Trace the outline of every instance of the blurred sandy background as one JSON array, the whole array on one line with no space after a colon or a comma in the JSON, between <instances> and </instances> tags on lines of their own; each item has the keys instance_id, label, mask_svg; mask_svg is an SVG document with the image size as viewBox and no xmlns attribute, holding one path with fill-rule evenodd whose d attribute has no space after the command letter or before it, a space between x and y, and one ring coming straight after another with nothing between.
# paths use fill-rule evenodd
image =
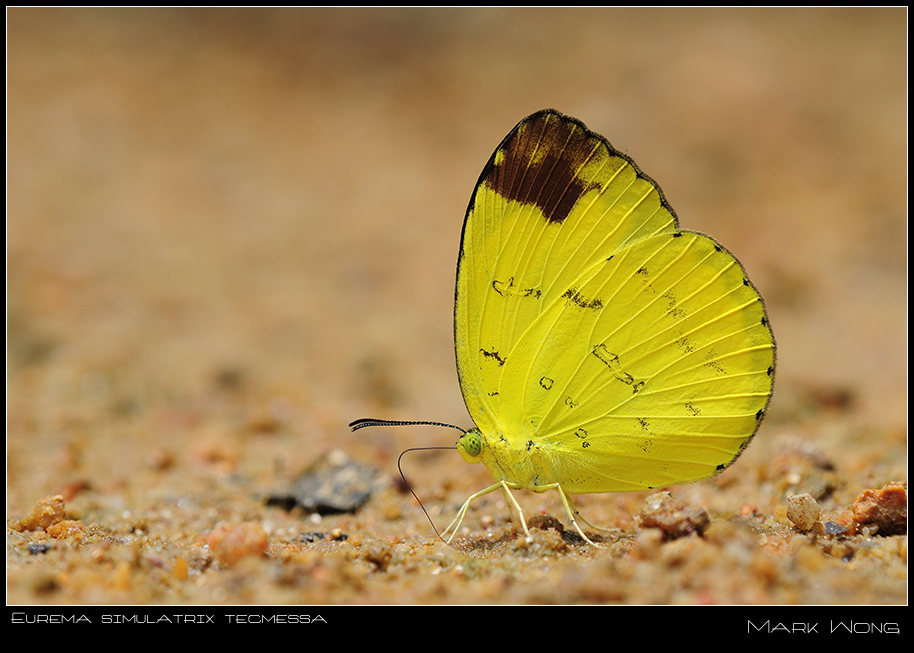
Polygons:
<instances>
[{"instance_id":1,"label":"blurred sandy background","mask_svg":"<svg viewBox=\"0 0 914 653\"><path fill-rule=\"evenodd\" d=\"M105 515L136 515L225 487L226 478L241 479L241 496L288 478L332 447L396 475L395 456L407 446L452 444L452 432L423 428L347 431L347 422L364 416L440 420L469 426L455 374L451 321L456 257L463 216L475 180L494 148L520 118L549 106L579 118L628 154L660 184L684 227L710 233L738 256L766 300L779 348L776 391L766 423L740 465L762 465L777 443L799 437L825 452L861 488L907 478L907 11L902 9L765 10L487 9L158 10L154 9L8 9L8 369L7 516L18 519L47 495L62 494L84 521L119 530ZM485 471L445 454L409 462L411 477L433 506L442 480L460 484L461 497L489 483ZM29 580L39 562L9 562L11 601L91 601L111 598ZM405 534L432 534L407 495L400 500L414 525ZM378 538L404 536L402 525L372 525ZM224 517L195 515L195 528L205 532ZM177 591L152 600L207 600ZM194 528L171 544L192 546ZM120 601L150 600L127 591Z\"/></svg>"}]
</instances>

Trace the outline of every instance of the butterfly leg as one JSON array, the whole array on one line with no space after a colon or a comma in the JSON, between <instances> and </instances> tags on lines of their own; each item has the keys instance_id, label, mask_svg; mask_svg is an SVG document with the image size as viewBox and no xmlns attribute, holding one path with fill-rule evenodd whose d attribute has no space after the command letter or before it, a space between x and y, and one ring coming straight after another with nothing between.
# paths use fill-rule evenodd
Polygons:
<instances>
[{"instance_id":1,"label":"butterfly leg","mask_svg":"<svg viewBox=\"0 0 914 653\"><path fill-rule=\"evenodd\" d=\"M601 529L594 526L581 515L562 489L560 483L554 483L543 489L556 489L560 496L570 520L572 524L582 538L589 544L597 548L603 548L589 539L578 524L576 517L580 517L583 522L589 526L598 530L609 530L607 529Z\"/></svg>"},{"instance_id":2,"label":"butterfly leg","mask_svg":"<svg viewBox=\"0 0 914 653\"><path fill-rule=\"evenodd\" d=\"M575 514L582 522L591 528L595 530L603 531L604 532L617 533L621 532L620 529L611 527L602 527L594 524L585 518L577 509L573 504L571 504Z\"/></svg>"},{"instance_id":3,"label":"butterfly leg","mask_svg":"<svg viewBox=\"0 0 914 653\"><path fill-rule=\"evenodd\" d=\"M493 485L470 496L462 506L454 520L447 526L441 534L443 540L447 533L453 529L452 533L445 541L449 544L455 535L465 517L470 504L475 499L497 490L500 488L504 489L504 481Z\"/></svg>"},{"instance_id":4,"label":"butterfly leg","mask_svg":"<svg viewBox=\"0 0 914 653\"><path fill-rule=\"evenodd\" d=\"M507 502L514 507L518 514L520 522L526 536L529 537L530 533L525 520L522 508L513 496L510 491L511 486L504 480L500 483Z\"/></svg>"}]
</instances>

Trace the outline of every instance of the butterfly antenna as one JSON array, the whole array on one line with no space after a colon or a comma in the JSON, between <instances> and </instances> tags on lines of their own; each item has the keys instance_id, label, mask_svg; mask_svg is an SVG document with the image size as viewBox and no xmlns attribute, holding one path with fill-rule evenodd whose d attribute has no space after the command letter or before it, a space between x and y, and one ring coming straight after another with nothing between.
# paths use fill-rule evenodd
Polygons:
<instances>
[{"instance_id":1,"label":"butterfly antenna","mask_svg":"<svg viewBox=\"0 0 914 653\"><path fill-rule=\"evenodd\" d=\"M466 430L458 426L450 424L433 421L415 421L389 420L370 418L364 418L351 422L349 425L353 432L365 427L376 426L393 426L416 425L428 425L452 428L460 431L466 434Z\"/></svg>"},{"instance_id":2,"label":"butterfly antenna","mask_svg":"<svg viewBox=\"0 0 914 653\"><path fill-rule=\"evenodd\" d=\"M407 480L401 466L402 457L408 452L433 450L438 449L456 449L456 447L433 447L411 448L402 452L398 458L398 470L404 483L414 497L426 516L437 536L443 541L445 540L440 534L430 516L419 498Z\"/></svg>"},{"instance_id":3,"label":"butterfly antenna","mask_svg":"<svg viewBox=\"0 0 914 653\"><path fill-rule=\"evenodd\" d=\"M393 426L416 425L428 425L452 428L460 431L466 434L466 430L458 426L434 421L416 421L386 420L370 418L364 418L352 422L349 425L352 431L371 426ZM402 456L409 452L433 450L456 449L456 447L437 446L433 447L410 448L402 452L398 458L398 470L404 483L414 497L426 516L437 536L444 542L444 540L421 501L407 480L401 466Z\"/></svg>"}]
</instances>

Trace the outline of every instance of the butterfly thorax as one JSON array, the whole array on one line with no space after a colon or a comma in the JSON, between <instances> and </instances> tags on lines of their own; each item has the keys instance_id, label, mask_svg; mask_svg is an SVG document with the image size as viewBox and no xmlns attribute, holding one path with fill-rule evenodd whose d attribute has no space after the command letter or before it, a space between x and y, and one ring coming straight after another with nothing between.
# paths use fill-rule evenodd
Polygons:
<instances>
[{"instance_id":1,"label":"butterfly thorax","mask_svg":"<svg viewBox=\"0 0 914 653\"><path fill-rule=\"evenodd\" d=\"M503 433L490 436L477 429L471 429L460 438L457 444L458 451L465 460L473 465L482 462L496 480L505 481L513 487L527 489L533 491L545 491L557 480L550 471L548 451L537 445L532 439L510 438Z\"/></svg>"}]
</instances>

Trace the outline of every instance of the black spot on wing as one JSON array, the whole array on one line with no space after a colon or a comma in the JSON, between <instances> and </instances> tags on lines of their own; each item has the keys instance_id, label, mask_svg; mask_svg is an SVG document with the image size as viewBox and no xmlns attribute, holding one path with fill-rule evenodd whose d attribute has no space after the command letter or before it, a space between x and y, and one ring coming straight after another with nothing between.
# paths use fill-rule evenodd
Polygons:
<instances>
[{"instance_id":1,"label":"black spot on wing","mask_svg":"<svg viewBox=\"0 0 914 653\"><path fill-rule=\"evenodd\" d=\"M514 277L510 277L507 282L496 279L493 279L492 284L493 289L500 295L504 297L515 296L526 298L530 297L537 299L541 297L542 291L537 288L519 288L514 285Z\"/></svg>"},{"instance_id":2,"label":"black spot on wing","mask_svg":"<svg viewBox=\"0 0 914 653\"><path fill-rule=\"evenodd\" d=\"M483 349L479 350L483 354L484 358L492 359L496 362L499 367L503 366L506 362L506 359L501 357L497 350L489 351Z\"/></svg>"},{"instance_id":3,"label":"black spot on wing","mask_svg":"<svg viewBox=\"0 0 914 653\"><path fill-rule=\"evenodd\" d=\"M599 310L603 307L602 300L596 298L588 300L581 295L578 289L573 287L567 290L562 296L566 300L566 305L575 305L581 308L593 310Z\"/></svg>"}]
</instances>

